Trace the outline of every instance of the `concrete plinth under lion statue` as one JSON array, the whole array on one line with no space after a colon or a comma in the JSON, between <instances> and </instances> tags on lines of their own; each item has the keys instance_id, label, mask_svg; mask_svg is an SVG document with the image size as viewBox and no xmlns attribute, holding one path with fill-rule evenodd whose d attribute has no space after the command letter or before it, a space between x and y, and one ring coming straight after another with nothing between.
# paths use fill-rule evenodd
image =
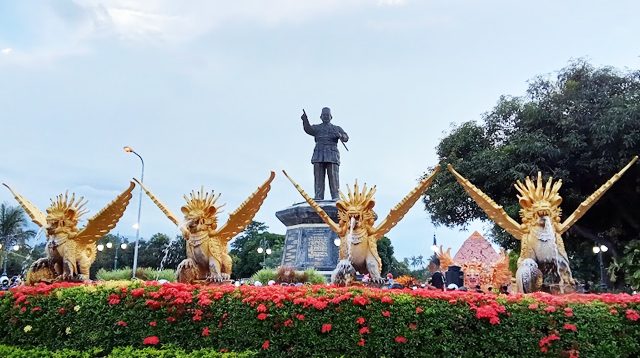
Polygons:
<instances>
[{"instance_id":1,"label":"concrete plinth under lion statue","mask_svg":"<svg viewBox=\"0 0 640 358\"><path fill-rule=\"evenodd\" d=\"M293 267L297 270L315 269L328 276L337 265L339 249L334 242L338 237L310 206L305 202L295 204L285 209L276 212L276 216L287 228L281 265ZM318 200L317 202L333 220L338 221L337 215L336 200Z\"/></svg>"}]
</instances>

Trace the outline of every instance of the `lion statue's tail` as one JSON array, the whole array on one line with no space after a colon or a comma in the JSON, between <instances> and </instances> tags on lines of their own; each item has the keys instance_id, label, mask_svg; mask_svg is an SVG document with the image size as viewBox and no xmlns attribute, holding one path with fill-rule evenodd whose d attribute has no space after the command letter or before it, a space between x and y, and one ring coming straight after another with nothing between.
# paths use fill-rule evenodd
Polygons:
<instances>
[{"instance_id":1,"label":"lion statue's tail","mask_svg":"<svg viewBox=\"0 0 640 358\"><path fill-rule=\"evenodd\" d=\"M356 277L355 278L356 272L349 259L345 259L340 261L331 275L331 279L332 283L338 286L348 286L355 281Z\"/></svg>"},{"instance_id":2,"label":"lion statue's tail","mask_svg":"<svg viewBox=\"0 0 640 358\"><path fill-rule=\"evenodd\" d=\"M41 258L33 263L27 272L25 284L28 285L34 285L41 282L52 283L56 278L55 270L53 269L51 261L47 258Z\"/></svg>"},{"instance_id":3,"label":"lion statue's tail","mask_svg":"<svg viewBox=\"0 0 640 358\"><path fill-rule=\"evenodd\" d=\"M523 260L520 264L516 273L516 283L518 292L523 293L531 293L535 291L539 290L541 284L542 278L542 272L538 268L537 264L532 258L528 258Z\"/></svg>"}]
</instances>

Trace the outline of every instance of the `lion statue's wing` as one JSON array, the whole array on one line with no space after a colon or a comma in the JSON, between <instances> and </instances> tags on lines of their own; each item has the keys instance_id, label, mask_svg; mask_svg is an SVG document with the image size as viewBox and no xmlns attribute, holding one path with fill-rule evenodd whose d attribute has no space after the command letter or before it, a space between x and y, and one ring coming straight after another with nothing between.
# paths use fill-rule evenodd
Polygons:
<instances>
[{"instance_id":1,"label":"lion statue's wing","mask_svg":"<svg viewBox=\"0 0 640 358\"><path fill-rule=\"evenodd\" d=\"M423 194L432 183L440 168L439 164L428 177L420 181L420 183L392 209L387 216L374 230L372 235L377 239L379 239L391 230L406 214Z\"/></svg>"},{"instance_id":2,"label":"lion statue's wing","mask_svg":"<svg viewBox=\"0 0 640 358\"><path fill-rule=\"evenodd\" d=\"M89 220L84 228L73 240L81 244L89 244L94 243L114 228L119 220L122 216L132 196L132 191L135 187L135 182L130 182L130 186Z\"/></svg>"},{"instance_id":3,"label":"lion statue's wing","mask_svg":"<svg viewBox=\"0 0 640 358\"><path fill-rule=\"evenodd\" d=\"M144 186L141 182L134 178L133 180L137 183L152 201L152 202L156 204L161 211L167 216L167 218L177 226L179 226L179 222L178 217L171 212L166 205L161 202L150 190Z\"/></svg>"},{"instance_id":4,"label":"lion statue's wing","mask_svg":"<svg viewBox=\"0 0 640 358\"><path fill-rule=\"evenodd\" d=\"M564 233L592 207L605 193L638 159L636 155L629 163L599 188L579 205L576 209L560 226L559 230L560 234Z\"/></svg>"},{"instance_id":5,"label":"lion statue's wing","mask_svg":"<svg viewBox=\"0 0 640 358\"><path fill-rule=\"evenodd\" d=\"M46 227L47 224L46 219L46 214L41 211L33 204L28 200L21 195L16 192L10 187L4 183L2 184L9 189L15 198L31 219L34 223L41 227Z\"/></svg>"},{"instance_id":6,"label":"lion statue's wing","mask_svg":"<svg viewBox=\"0 0 640 358\"><path fill-rule=\"evenodd\" d=\"M270 185L275 177L275 172L271 171L269 178L237 208L234 212L230 214L229 218L223 227L218 230L214 236L218 237L225 243L231 240L236 235L245 229L248 224L252 221L267 196L270 189Z\"/></svg>"},{"instance_id":7,"label":"lion statue's wing","mask_svg":"<svg viewBox=\"0 0 640 358\"><path fill-rule=\"evenodd\" d=\"M503 208L503 207L494 202L493 200L455 170L451 164L449 164L448 169L454 176L458 182L470 196L486 214L489 218L517 239L520 240L524 234L524 232L520 224L510 217Z\"/></svg>"},{"instance_id":8,"label":"lion statue's wing","mask_svg":"<svg viewBox=\"0 0 640 358\"><path fill-rule=\"evenodd\" d=\"M334 221L331 218L316 202L316 201L307 194L302 188L299 184L298 184L283 170L284 174L312 208L313 208L323 221L328 225L331 230L340 235L340 228L338 224Z\"/></svg>"}]
</instances>

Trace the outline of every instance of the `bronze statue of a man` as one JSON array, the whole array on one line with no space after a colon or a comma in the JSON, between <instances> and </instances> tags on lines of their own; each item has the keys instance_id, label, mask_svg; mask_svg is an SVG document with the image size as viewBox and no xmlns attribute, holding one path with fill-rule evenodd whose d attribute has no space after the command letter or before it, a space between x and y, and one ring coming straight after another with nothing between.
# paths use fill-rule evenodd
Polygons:
<instances>
[{"instance_id":1,"label":"bronze statue of a man","mask_svg":"<svg viewBox=\"0 0 640 358\"><path fill-rule=\"evenodd\" d=\"M304 110L301 118L303 122L304 131L315 138L316 143L311 161L314 167L315 200L324 200L325 178L325 173L329 180L329 186L332 199L335 200L339 199L339 175L340 155L337 146L338 141L347 142L349 138L346 132L340 127L330 123L332 117L330 108L324 107L321 112L322 124L311 125Z\"/></svg>"}]
</instances>

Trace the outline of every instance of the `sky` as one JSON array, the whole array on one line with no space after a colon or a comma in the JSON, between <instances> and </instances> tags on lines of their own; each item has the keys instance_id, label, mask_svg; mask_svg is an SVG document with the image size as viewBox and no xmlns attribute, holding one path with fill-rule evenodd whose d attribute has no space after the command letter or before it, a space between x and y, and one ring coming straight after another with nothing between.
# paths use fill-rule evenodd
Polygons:
<instances>
[{"instance_id":1,"label":"sky","mask_svg":"<svg viewBox=\"0 0 640 358\"><path fill-rule=\"evenodd\" d=\"M280 172L284 169L310 193L314 192L311 161L314 139L303 132L300 116L304 108L312 123L318 123L321 107L332 107L333 122L349 133L349 151L341 150L341 189L357 180L377 186L376 211L381 218L417 184L417 179L437 162L435 147L456 123L480 119L504 95L524 96L529 81L539 75L551 77L573 59L585 58L595 65L637 70L640 64L639 23L640 2L634 1L603 1L337 0L254 0L222 1L120 0L24 1L0 0L0 179L44 210L53 196L68 189L88 198L89 218L125 188L132 177L140 177L140 160L121 149L131 145L145 160L144 183L174 212L179 213L183 194L201 186L222 194L221 201L227 203L221 222L273 171L277 174L270 193L256 219L267 224L270 231L285 234L285 227L275 218L275 212L303 199ZM486 234L490 226L476 221L464 228L434 227L420 201L389 234L398 258L429 254L433 235L454 253L474 229ZM142 201L141 236L146 239L158 231L174 236L179 231L145 195ZM133 237L138 204L137 193L114 232ZM17 204L6 188L1 188L0 202Z\"/></svg>"}]
</instances>

